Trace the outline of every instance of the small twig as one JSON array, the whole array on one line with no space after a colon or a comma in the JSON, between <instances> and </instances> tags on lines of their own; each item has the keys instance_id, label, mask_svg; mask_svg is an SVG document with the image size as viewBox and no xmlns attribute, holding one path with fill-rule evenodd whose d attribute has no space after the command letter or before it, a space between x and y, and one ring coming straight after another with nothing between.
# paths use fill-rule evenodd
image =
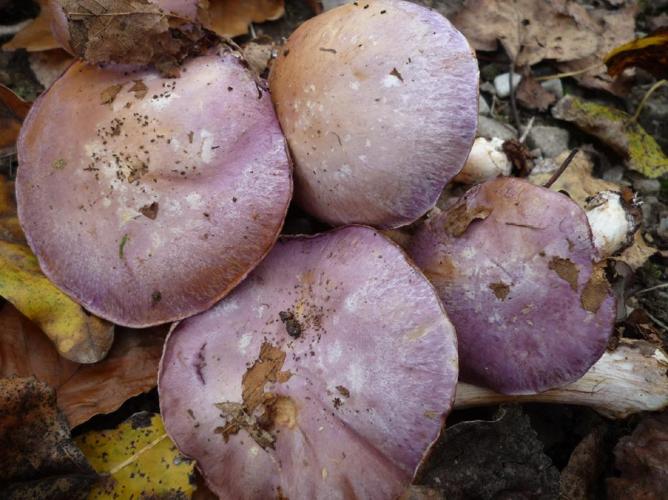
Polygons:
<instances>
[{"instance_id":1,"label":"small twig","mask_svg":"<svg viewBox=\"0 0 668 500\"><path fill-rule=\"evenodd\" d=\"M632 295L635 295L633 296L641 295L657 290L665 288L668 288L668 283L663 283L661 284L644 289L641 290Z\"/></svg>"},{"instance_id":2,"label":"small twig","mask_svg":"<svg viewBox=\"0 0 668 500\"><path fill-rule=\"evenodd\" d=\"M566 159L562 163L556 172L552 176L542 187L550 188L559 178L570 164L579 151L580 149L576 148L571 151Z\"/></svg>"},{"instance_id":3,"label":"small twig","mask_svg":"<svg viewBox=\"0 0 668 500\"><path fill-rule=\"evenodd\" d=\"M514 123L518 130L522 129L521 128L521 124L517 107L514 85L513 84L513 79L515 67L515 62L513 58L510 65L509 82L510 98L512 115Z\"/></svg>"},{"instance_id":4,"label":"small twig","mask_svg":"<svg viewBox=\"0 0 668 500\"><path fill-rule=\"evenodd\" d=\"M539 82L544 81L553 80L573 76L577 76L581 74L586 73L603 65L605 63L599 62L594 65L578 70L577 70L539 77L536 77L535 80Z\"/></svg>"},{"instance_id":5,"label":"small twig","mask_svg":"<svg viewBox=\"0 0 668 500\"><path fill-rule=\"evenodd\" d=\"M637 122L642 110L646 103L653 93L668 82L665 78L654 83L650 89L646 93L642 99L636 110L635 114L629 119L627 123L632 123Z\"/></svg>"},{"instance_id":6,"label":"small twig","mask_svg":"<svg viewBox=\"0 0 668 500\"><path fill-rule=\"evenodd\" d=\"M530 120L524 130L519 140L520 143L524 143L530 131L531 130L535 120L535 116L532 116Z\"/></svg>"}]
</instances>

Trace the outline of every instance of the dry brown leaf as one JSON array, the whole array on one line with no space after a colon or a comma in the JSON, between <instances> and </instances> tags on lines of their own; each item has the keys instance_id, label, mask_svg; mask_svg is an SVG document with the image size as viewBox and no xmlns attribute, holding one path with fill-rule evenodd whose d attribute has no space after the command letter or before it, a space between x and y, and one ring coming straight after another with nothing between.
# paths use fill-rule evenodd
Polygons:
<instances>
[{"instance_id":1,"label":"dry brown leaf","mask_svg":"<svg viewBox=\"0 0 668 500\"><path fill-rule=\"evenodd\" d=\"M518 87L516 96L519 103L525 108L533 110L546 111L549 107L557 101L557 97L553 94L544 88L534 78L527 74L522 80Z\"/></svg>"},{"instance_id":2,"label":"dry brown leaf","mask_svg":"<svg viewBox=\"0 0 668 500\"><path fill-rule=\"evenodd\" d=\"M40 8L40 15L19 32L7 43L2 46L2 50L11 51L21 49L25 49L29 52L37 52L60 48L60 46L55 40L51 31L51 11L47 6L48 0L39 0Z\"/></svg>"},{"instance_id":3,"label":"dry brown leaf","mask_svg":"<svg viewBox=\"0 0 668 500\"><path fill-rule=\"evenodd\" d=\"M13 499L50 498L85 499L90 488L97 477L83 454L70 439L70 432L64 417L57 407L54 391L46 385L31 378L6 378L0 380L0 452L0 485L2 489L2 498Z\"/></svg>"},{"instance_id":4,"label":"dry brown leaf","mask_svg":"<svg viewBox=\"0 0 668 500\"><path fill-rule=\"evenodd\" d=\"M594 9L586 12L590 17L590 23L594 25L594 30L597 35L598 45L596 51L589 56L575 61L564 62L558 66L559 70L565 72L577 71L587 68L595 67L594 69L573 77L583 86L605 90L617 95L624 95L628 92L630 85L629 79L624 78L614 79L606 73L606 69L602 62L604 58L611 50L634 37L635 29L635 17L637 13L637 6L633 5L623 9L612 11L601 9Z\"/></svg>"},{"instance_id":5,"label":"dry brown leaf","mask_svg":"<svg viewBox=\"0 0 668 500\"><path fill-rule=\"evenodd\" d=\"M65 50L59 49L40 52L36 52L29 55L29 62L31 70L41 85L45 88L49 88L53 82L57 79L75 59Z\"/></svg>"},{"instance_id":6,"label":"dry brown leaf","mask_svg":"<svg viewBox=\"0 0 668 500\"><path fill-rule=\"evenodd\" d=\"M572 199L582 207L586 207L586 199L602 191L621 191L622 187L618 184L598 178L593 176L593 163L587 154L583 152L579 152L573 159L566 170L564 172L550 188L555 191L566 191ZM552 177L553 170L542 169L539 172L537 168L527 179L535 185L543 185ZM549 162L555 169L565 160L569 153L565 152Z\"/></svg>"},{"instance_id":7,"label":"dry brown leaf","mask_svg":"<svg viewBox=\"0 0 668 500\"><path fill-rule=\"evenodd\" d=\"M559 71L567 72L592 68L587 73L574 76L583 85L606 90L621 95L628 89L622 81L613 81L607 74L601 61L604 55L613 48L633 37L637 9L635 5L613 11L602 9L587 9L573 0L468 0L453 22L462 31L476 50L496 50L499 41L518 67L535 64L547 58L560 62Z\"/></svg>"},{"instance_id":8,"label":"dry brown leaf","mask_svg":"<svg viewBox=\"0 0 668 500\"><path fill-rule=\"evenodd\" d=\"M3 85L0 85L0 150L14 146L19 134L21 125L30 107L30 103L25 102L9 89Z\"/></svg>"},{"instance_id":9,"label":"dry brown leaf","mask_svg":"<svg viewBox=\"0 0 668 500\"><path fill-rule=\"evenodd\" d=\"M466 36L473 47L478 50L492 51L496 50L498 41L518 66L533 65L544 59L563 61L578 59L594 54L598 47L597 34L573 16L559 11L552 0L468 0L462 10L454 17L453 22Z\"/></svg>"},{"instance_id":10,"label":"dry brown leaf","mask_svg":"<svg viewBox=\"0 0 668 500\"><path fill-rule=\"evenodd\" d=\"M202 25L221 36L232 37L248 33L250 24L279 19L285 14L284 0L209 0L209 8L201 17Z\"/></svg>"},{"instance_id":11,"label":"dry brown leaf","mask_svg":"<svg viewBox=\"0 0 668 500\"><path fill-rule=\"evenodd\" d=\"M95 364L83 365L69 361L61 357L47 337L36 326L23 316L10 304L5 304L0 310L0 377L7 377L11 375L32 376L56 389L59 406L72 427L81 424L96 414L113 412L129 398L156 387L157 370L165 334L165 327L151 329L144 331L119 328L113 346L105 360Z\"/></svg>"},{"instance_id":12,"label":"dry brown leaf","mask_svg":"<svg viewBox=\"0 0 668 500\"><path fill-rule=\"evenodd\" d=\"M621 471L621 477L608 479L608 499L613 500L658 500L666 497L668 489L668 411L658 415L650 415L645 417L630 436L623 437L615 448L615 464L617 469Z\"/></svg>"}]
</instances>

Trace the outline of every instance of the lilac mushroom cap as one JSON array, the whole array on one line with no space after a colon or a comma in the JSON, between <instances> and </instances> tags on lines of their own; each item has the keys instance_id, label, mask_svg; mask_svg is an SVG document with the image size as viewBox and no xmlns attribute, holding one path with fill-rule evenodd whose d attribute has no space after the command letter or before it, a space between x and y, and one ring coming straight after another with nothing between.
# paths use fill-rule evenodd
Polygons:
<instances>
[{"instance_id":1,"label":"lilac mushroom cap","mask_svg":"<svg viewBox=\"0 0 668 500\"><path fill-rule=\"evenodd\" d=\"M474 53L461 33L437 12L409 2L397 0L371 0L343 5L305 22L291 35L274 64L270 78L270 85L278 116L295 160L296 198L307 211L330 224L362 223L387 228L410 224L434 206L443 188L462 168L472 145L476 131L478 104L478 68Z\"/></svg>"},{"instance_id":2,"label":"lilac mushroom cap","mask_svg":"<svg viewBox=\"0 0 668 500\"><path fill-rule=\"evenodd\" d=\"M197 460L210 488L222 498L355 498L376 499L397 498L412 479L415 471L438 436L453 399L457 375L456 337L433 287L397 246L371 228L352 226L315 236L280 239L270 254L237 289L210 310L179 323L168 336L158 377L161 408L167 431L183 453Z\"/></svg>"},{"instance_id":3,"label":"lilac mushroom cap","mask_svg":"<svg viewBox=\"0 0 668 500\"><path fill-rule=\"evenodd\" d=\"M566 196L515 178L505 178L486 182L471 189L449 209L427 220L414 236L408 252L436 287L458 334L461 380L482 385L506 394L532 394L567 384L579 379L603 354L614 325L615 307L602 266L596 263L598 258L584 211Z\"/></svg>"},{"instance_id":4,"label":"lilac mushroom cap","mask_svg":"<svg viewBox=\"0 0 668 500\"><path fill-rule=\"evenodd\" d=\"M20 164L16 184L19 217L28 240L47 277L91 312L121 325L143 327L180 319L207 309L245 277L273 246L284 220L292 190L290 164L283 137L269 97L234 55L222 53L195 58L185 65L181 79L167 79L150 70L124 71L119 67L102 69L76 62L33 106L19 137L18 150Z\"/></svg>"}]
</instances>

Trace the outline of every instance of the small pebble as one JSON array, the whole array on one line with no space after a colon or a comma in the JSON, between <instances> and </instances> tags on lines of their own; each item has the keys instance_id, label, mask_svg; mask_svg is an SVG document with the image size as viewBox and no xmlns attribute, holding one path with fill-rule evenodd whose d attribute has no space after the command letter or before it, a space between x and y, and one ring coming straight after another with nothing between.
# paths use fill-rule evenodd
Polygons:
<instances>
[{"instance_id":1,"label":"small pebble","mask_svg":"<svg viewBox=\"0 0 668 500\"><path fill-rule=\"evenodd\" d=\"M553 94L560 100L564 95L564 91L563 86L561 79L554 79L552 80L548 80L541 83L542 87Z\"/></svg>"},{"instance_id":2,"label":"small pebble","mask_svg":"<svg viewBox=\"0 0 668 500\"><path fill-rule=\"evenodd\" d=\"M633 186L634 190L642 194L654 194L658 193L661 189L661 185L660 181L656 179L639 178L633 180Z\"/></svg>"},{"instance_id":3,"label":"small pebble","mask_svg":"<svg viewBox=\"0 0 668 500\"><path fill-rule=\"evenodd\" d=\"M479 97L479 115L489 116L490 112L490 108L485 98L481 95Z\"/></svg>"},{"instance_id":4,"label":"small pebble","mask_svg":"<svg viewBox=\"0 0 668 500\"><path fill-rule=\"evenodd\" d=\"M510 90L509 73L503 73L494 78L494 85L496 93L498 97L503 98L510 96ZM516 89L523 77L519 74L515 73L513 75L513 88Z\"/></svg>"}]
</instances>

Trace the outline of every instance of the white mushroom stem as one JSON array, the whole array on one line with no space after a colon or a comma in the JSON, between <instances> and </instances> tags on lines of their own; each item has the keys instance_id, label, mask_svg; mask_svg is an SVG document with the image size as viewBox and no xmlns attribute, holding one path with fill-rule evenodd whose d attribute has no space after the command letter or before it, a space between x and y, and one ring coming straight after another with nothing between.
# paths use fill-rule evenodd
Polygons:
<instances>
[{"instance_id":1,"label":"white mushroom stem","mask_svg":"<svg viewBox=\"0 0 668 500\"><path fill-rule=\"evenodd\" d=\"M623 203L619 193L612 191L603 191L590 198L585 209L592 231L594 243L602 258L612 256L630 245L633 241L633 235L638 225L634 217Z\"/></svg>"},{"instance_id":2,"label":"white mushroom stem","mask_svg":"<svg viewBox=\"0 0 668 500\"><path fill-rule=\"evenodd\" d=\"M645 341L622 339L615 351L605 353L601 358L581 379L567 386L533 395L511 396L499 394L487 389L464 383L458 383L454 408L458 409L511 402L528 403L554 403L589 406L606 417L616 419L625 418L634 413L645 411L658 411L668 407L668 355L661 349Z\"/></svg>"},{"instance_id":3,"label":"white mushroom stem","mask_svg":"<svg viewBox=\"0 0 668 500\"><path fill-rule=\"evenodd\" d=\"M475 140L466 162L463 168L454 180L463 184L476 184L501 176L506 176L510 175L512 166L503 149L504 140L497 138L493 138L490 140L480 137Z\"/></svg>"}]
</instances>

